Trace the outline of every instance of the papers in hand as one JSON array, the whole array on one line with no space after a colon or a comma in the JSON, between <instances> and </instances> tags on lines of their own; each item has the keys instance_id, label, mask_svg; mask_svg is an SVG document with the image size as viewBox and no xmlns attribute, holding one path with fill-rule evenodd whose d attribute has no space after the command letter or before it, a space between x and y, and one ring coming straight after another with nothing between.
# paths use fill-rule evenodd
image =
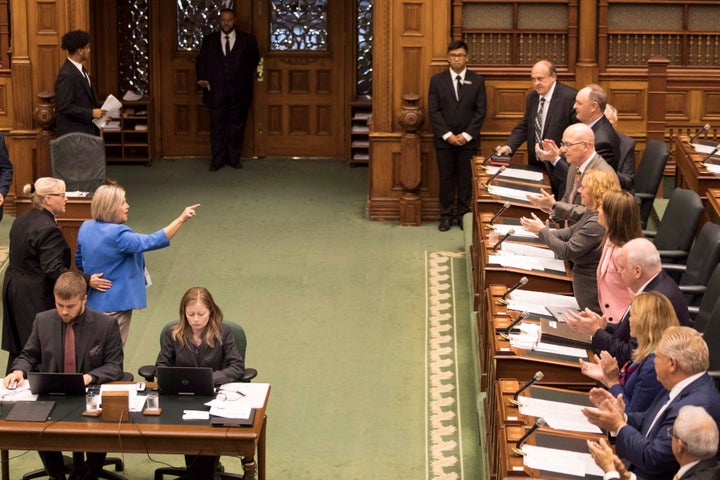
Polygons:
<instances>
[{"instance_id":1,"label":"papers in hand","mask_svg":"<svg viewBox=\"0 0 720 480\"><path fill-rule=\"evenodd\" d=\"M603 470L598 467L589 453L584 453L541 447L525 444L522 448L526 455L523 458L523 463L528 467L534 469L549 471L571 475L576 477L595 476L602 478L604 474Z\"/></svg>"},{"instance_id":2,"label":"papers in hand","mask_svg":"<svg viewBox=\"0 0 720 480\"><path fill-rule=\"evenodd\" d=\"M93 119L93 123L99 128L101 129L105 128L109 121L114 117L120 117L120 109L122 108L122 104L114 95L110 94L106 99L101 108L101 109L107 111L106 115L99 119Z\"/></svg>"},{"instance_id":3,"label":"papers in hand","mask_svg":"<svg viewBox=\"0 0 720 480\"><path fill-rule=\"evenodd\" d=\"M519 179L533 181L542 181L544 175L540 172L511 168L506 168L506 170L498 176L502 177L506 177ZM489 166L485 168L488 175L493 175L497 173L500 167L496 166Z\"/></svg>"}]
</instances>

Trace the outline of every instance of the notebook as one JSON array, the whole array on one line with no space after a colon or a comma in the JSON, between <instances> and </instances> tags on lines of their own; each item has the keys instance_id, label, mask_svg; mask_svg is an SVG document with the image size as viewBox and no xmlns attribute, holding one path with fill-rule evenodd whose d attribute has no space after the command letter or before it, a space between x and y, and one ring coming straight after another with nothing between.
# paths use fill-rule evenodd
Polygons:
<instances>
[{"instance_id":1,"label":"notebook","mask_svg":"<svg viewBox=\"0 0 720 480\"><path fill-rule=\"evenodd\" d=\"M57 395L80 396L85 395L85 385L82 373L58 373L36 372L31 372L27 374L30 382L31 393L42 395Z\"/></svg>"},{"instance_id":2,"label":"notebook","mask_svg":"<svg viewBox=\"0 0 720 480\"><path fill-rule=\"evenodd\" d=\"M12 408L5 419L8 421L21 421L44 422L48 420L50 413L54 407L55 402L51 401L18 401L13 404Z\"/></svg>"},{"instance_id":3,"label":"notebook","mask_svg":"<svg viewBox=\"0 0 720 480\"><path fill-rule=\"evenodd\" d=\"M214 385L212 375L212 369L208 367L180 367L158 366L156 369L156 374L158 387L160 394L173 395L205 395L209 396L214 394Z\"/></svg>"},{"instance_id":4,"label":"notebook","mask_svg":"<svg viewBox=\"0 0 720 480\"><path fill-rule=\"evenodd\" d=\"M591 347L591 339L590 335L580 333L574 330L565 323L545 318L541 318L541 340L544 342L557 345L587 349Z\"/></svg>"}]
</instances>

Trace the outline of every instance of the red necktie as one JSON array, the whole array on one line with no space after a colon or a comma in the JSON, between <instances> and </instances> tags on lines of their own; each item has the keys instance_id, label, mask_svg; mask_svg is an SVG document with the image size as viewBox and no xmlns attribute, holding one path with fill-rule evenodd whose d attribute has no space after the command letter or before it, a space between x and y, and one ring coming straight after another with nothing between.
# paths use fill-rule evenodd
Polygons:
<instances>
[{"instance_id":1,"label":"red necktie","mask_svg":"<svg viewBox=\"0 0 720 480\"><path fill-rule=\"evenodd\" d=\"M74 323L66 325L64 345L64 373L76 373L75 341L74 327Z\"/></svg>"},{"instance_id":2,"label":"red necktie","mask_svg":"<svg viewBox=\"0 0 720 480\"><path fill-rule=\"evenodd\" d=\"M576 172L576 173L573 185L571 191L569 199L568 199L570 203L574 204L575 203L575 197L581 185L581 179L582 175L579 169Z\"/></svg>"}]
</instances>

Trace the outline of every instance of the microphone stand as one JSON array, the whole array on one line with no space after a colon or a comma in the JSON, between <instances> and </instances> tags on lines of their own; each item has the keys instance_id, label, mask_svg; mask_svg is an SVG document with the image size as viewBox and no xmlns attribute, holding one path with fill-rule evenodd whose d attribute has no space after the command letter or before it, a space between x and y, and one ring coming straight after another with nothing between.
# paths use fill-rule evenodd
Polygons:
<instances>
[{"instance_id":1,"label":"microphone stand","mask_svg":"<svg viewBox=\"0 0 720 480\"><path fill-rule=\"evenodd\" d=\"M525 456L525 452L521 448L525 441L537 430L542 427L546 425L544 418L538 417L535 422L533 426L517 441L515 446L512 450L513 453L518 456Z\"/></svg>"},{"instance_id":2,"label":"microphone stand","mask_svg":"<svg viewBox=\"0 0 720 480\"><path fill-rule=\"evenodd\" d=\"M540 371L539 371L515 393L510 401L510 405L516 407L520 405L517 399L521 393L531 386L535 383L541 380L545 375Z\"/></svg>"}]
</instances>

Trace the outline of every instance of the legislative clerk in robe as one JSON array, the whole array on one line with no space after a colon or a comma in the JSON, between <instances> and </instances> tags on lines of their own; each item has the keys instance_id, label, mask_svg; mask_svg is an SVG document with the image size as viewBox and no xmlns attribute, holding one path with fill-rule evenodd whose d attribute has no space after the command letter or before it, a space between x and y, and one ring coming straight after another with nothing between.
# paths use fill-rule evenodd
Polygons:
<instances>
[{"instance_id":1,"label":"legislative clerk in robe","mask_svg":"<svg viewBox=\"0 0 720 480\"><path fill-rule=\"evenodd\" d=\"M486 98L485 83L483 77L467 69L468 57L468 48L464 41L452 41L447 48L449 68L431 77L428 98L428 107L432 128L439 178L440 223L438 227L440 231L448 231L454 222L462 228L462 216L470 210L472 191L472 181L471 160L480 147L480 131L486 115Z\"/></svg>"},{"instance_id":2,"label":"legislative clerk in robe","mask_svg":"<svg viewBox=\"0 0 720 480\"><path fill-rule=\"evenodd\" d=\"M559 146L564 130L570 125L577 122L573 106L575 101L577 90L558 81L555 63L548 60L541 60L532 67L531 74L531 79L534 91L527 95L525 113L522 119L513 129L505 144L496 152L501 155L513 155L523 142L527 142L528 158L528 164L544 168L547 172L551 179L553 193L558 200L563 197L564 178L557 178L552 175L554 168L553 163L543 161L536 156L536 148L542 139L551 139Z\"/></svg>"}]
</instances>

